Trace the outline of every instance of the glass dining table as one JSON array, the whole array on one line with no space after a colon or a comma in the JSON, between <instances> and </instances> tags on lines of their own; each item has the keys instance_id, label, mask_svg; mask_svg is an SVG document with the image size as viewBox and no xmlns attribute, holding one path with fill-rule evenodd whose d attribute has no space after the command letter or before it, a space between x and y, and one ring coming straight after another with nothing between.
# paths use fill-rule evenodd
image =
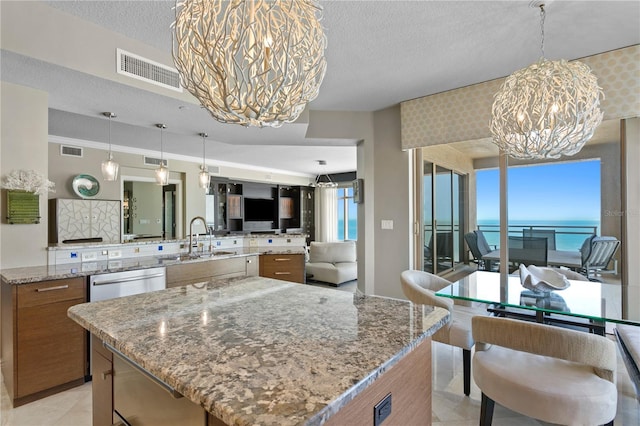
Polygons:
<instances>
[{"instance_id":1,"label":"glass dining table","mask_svg":"<svg viewBox=\"0 0 640 426\"><path fill-rule=\"evenodd\" d=\"M562 324L574 327L584 327L597 334L604 334L606 323L619 323L640 326L640 322L623 318L621 305L622 289L620 284L570 280L570 285L567 289L553 291L546 293L537 293L522 287L519 276L508 276L506 285L502 285L500 273L483 271L477 271L436 292L438 296L467 301L484 303L488 305L488 311L496 315L535 321L550 324Z\"/></svg>"}]
</instances>

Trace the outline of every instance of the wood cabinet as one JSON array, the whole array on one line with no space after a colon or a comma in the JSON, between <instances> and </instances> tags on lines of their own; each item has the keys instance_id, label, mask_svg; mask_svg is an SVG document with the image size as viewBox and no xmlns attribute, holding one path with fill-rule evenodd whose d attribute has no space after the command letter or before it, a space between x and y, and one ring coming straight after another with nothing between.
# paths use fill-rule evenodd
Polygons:
<instances>
[{"instance_id":1,"label":"wood cabinet","mask_svg":"<svg viewBox=\"0 0 640 426\"><path fill-rule=\"evenodd\" d=\"M111 426L113 423L113 353L106 349L99 338L93 336L92 340L92 417L93 419L92 426Z\"/></svg>"},{"instance_id":2,"label":"wood cabinet","mask_svg":"<svg viewBox=\"0 0 640 426\"><path fill-rule=\"evenodd\" d=\"M260 261L259 276L300 283L305 283L304 254L262 254L259 259Z\"/></svg>"},{"instance_id":3,"label":"wood cabinet","mask_svg":"<svg viewBox=\"0 0 640 426\"><path fill-rule=\"evenodd\" d=\"M86 279L82 277L18 285L2 284L2 370L9 395L14 407L84 383L87 373L86 331L67 316L67 311L72 305L86 302Z\"/></svg>"},{"instance_id":4,"label":"wood cabinet","mask_svg":"<svg viewBox=\"0 0 640 426\"><path fill-rule=\"evenodd\" d=\"M166 280L167 288L175 287L202 282L214 278L227 278L249 276L258 276L258 262L257 255L251 255L251 256L235 257L220 259L214 259L203 261L189 262L173 265L166 266Z\"/></svg>"}]
</instances>

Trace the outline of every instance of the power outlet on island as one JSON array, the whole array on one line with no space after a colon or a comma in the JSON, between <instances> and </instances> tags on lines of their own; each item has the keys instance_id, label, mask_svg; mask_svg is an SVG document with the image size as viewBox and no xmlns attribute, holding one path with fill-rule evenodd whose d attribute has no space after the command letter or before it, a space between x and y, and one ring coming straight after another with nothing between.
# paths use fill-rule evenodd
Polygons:
<instances>
[{"instance_id":1,"label":"power outlet on island","mask_svg":"<svg viewBox=\"0 0 640 426\"><path fill-rule=\"evenodd\" d=\"M382 424L385 419L391 414L392 410L392 395L393 394L389 393L379 402L374 406L374 423L373 421L374 426L378 426Z\"/></svg>"}]
</instances>

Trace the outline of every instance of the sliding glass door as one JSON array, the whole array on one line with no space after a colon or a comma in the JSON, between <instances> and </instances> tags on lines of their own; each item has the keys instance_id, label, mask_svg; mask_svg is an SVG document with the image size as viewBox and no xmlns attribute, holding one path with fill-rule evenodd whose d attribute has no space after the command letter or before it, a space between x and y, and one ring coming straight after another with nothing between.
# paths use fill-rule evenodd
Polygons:
<instances>
[{"instance_id":1,"label":"sliding glass door","mask_svg":"<svg viewBox=\"0 0 640 426\"><path fill-rule=\"evenodd\" d=\"M464 176L425 160L423 164L423 216L424 259L423 270L437 274L451 269L463 259L462 231L464 227L464 196L465 180Z\"/></svg>"}]
</instances>

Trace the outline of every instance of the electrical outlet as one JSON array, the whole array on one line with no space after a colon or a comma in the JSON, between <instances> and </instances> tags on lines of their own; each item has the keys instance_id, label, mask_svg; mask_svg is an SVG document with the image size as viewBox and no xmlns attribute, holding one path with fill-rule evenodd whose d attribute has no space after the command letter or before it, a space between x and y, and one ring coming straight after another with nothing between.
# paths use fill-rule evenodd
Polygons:
<instances>
[{"instance_id":1,"label":"electrical outlet","mask_svg":"<svg viewBox=\"0 0 640 426\"><path fill-rule=\"evenodd\" d=\"M389 393L379 402L374 406L374 426L380 426L384 420L391 414L392 408L392 395L393 394Z\"/></svg>"},{"instance_id":2,"label":"electrical outlet","mask_svg":"<svg viewBox=\"0 0 640 426\"><path fill-rule=\"evenodd\" d=\"M83 252L81 255L81 259L83 262L88 261L93 261L97 260L97 253L95 252Z\"/></svg>"},{"instance_id":3,"label":"electrical outlet","mask_svg":"<svg viewBox=\"0 0 640 426\"><path fill-rule=\"evenodd\" d=\"M122 251L120 250L109 250L108 253L108 259L112 259L121 258L122 256Z\"/></svg>"}]
</instances>

